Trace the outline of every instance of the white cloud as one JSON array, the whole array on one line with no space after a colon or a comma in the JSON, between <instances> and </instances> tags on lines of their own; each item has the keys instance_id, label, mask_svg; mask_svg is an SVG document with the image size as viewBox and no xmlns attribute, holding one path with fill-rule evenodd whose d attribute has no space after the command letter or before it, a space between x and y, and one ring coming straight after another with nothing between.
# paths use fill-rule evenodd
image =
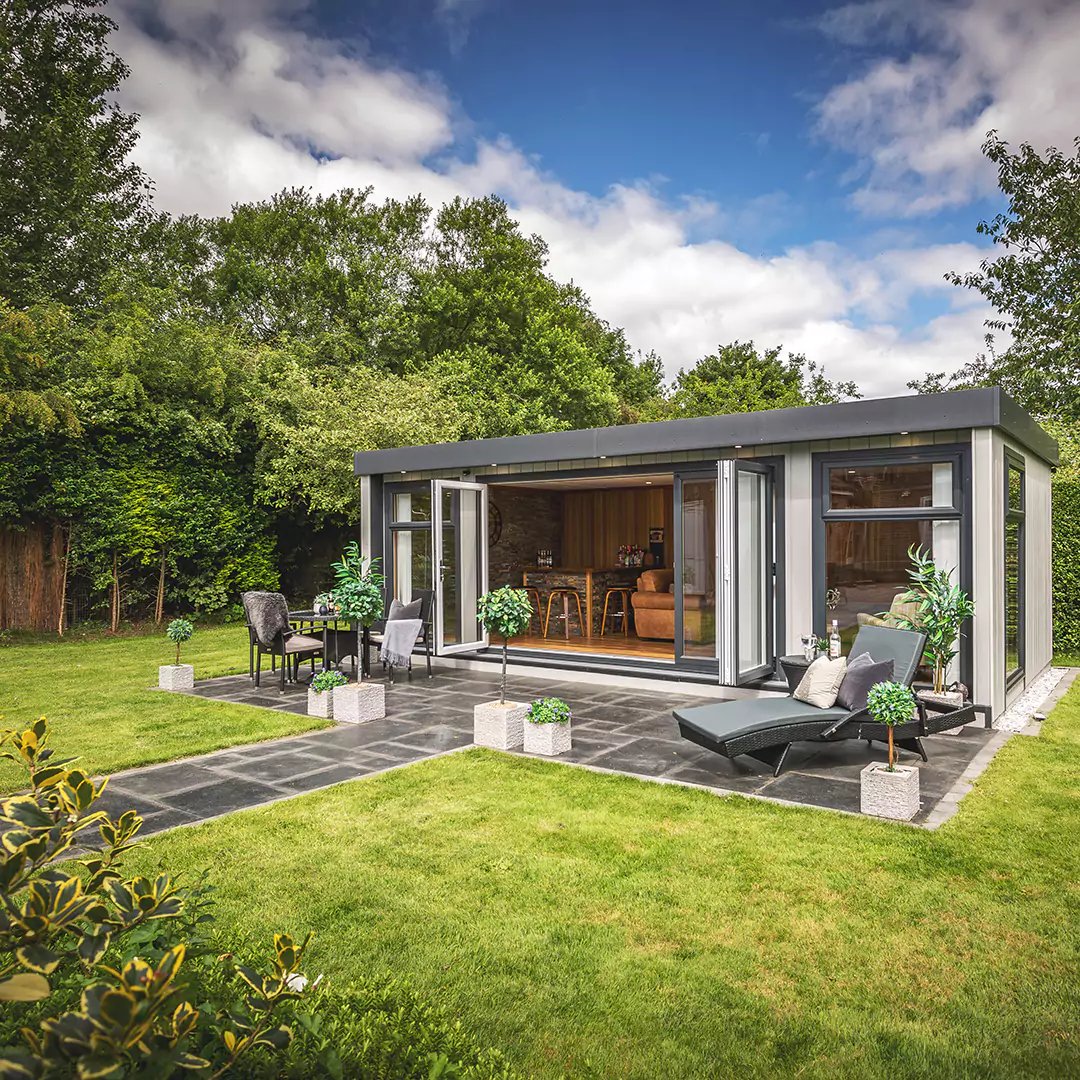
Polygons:
<instances>
[{"instance_id":1,"label":"white cloud","mask_svg":"<svg viewBox=\"0 0 1080 1080\"><path fill-rule=\"evenodd\" d=\"M902 392L906 381L929 370L952 369L971 358L981 345L983 310L969 295L942 282L946 269L964 270L977 261L978 251L967 243L912 248L895 241L871 256L858 256L836 244L818 243L761 258L717 237L740 213L697 197L666 201L650 184L613 185L602 198L572 190L508 140L475 140L445 89L433 80L380 65L355 43L331 42L304 31L302 0L245 0L222 16L209 0L126 0L117 48L133 69L122 100L142 114L138 160L156 181L159 206L174 212L225 213L233 202L267 197L285 186L308 186L319 192L373 185L379 198L422 193L436 205L456 194L499 193L509 201L525 230L540 233L550 245L552 273L583 286L601 317L625 327L634 346L662 355L670 374L727 341L741 338L800 351L825 364L832 378L853 378L869 393ZM902 330L912 298L930 295L943 313L917 329ZM750 208L750 220L783 210L783 198L770 192Z\"/></svg>"},{"instance_id":2,"label":"white cloud","mask_svg":"<svg viewBox=\"0 0 1080 1080\"><path fill-rule=\"evenodd\" d=\"M817 22L825 33L846 45L903 50L902 58L880 55L858 74L828 92L818 107L817 130L824 138L856 156L854 205L865 213L914 216L964 204L995 189L995 174L980 152L985 135L992 128L1009 142L1028 141L1041 150L1052 144L1066 149L1077 134L1077 103L1080 97L1080 5L1071 0L873 0L832 9Z\"/></svg>"}]
</instances>

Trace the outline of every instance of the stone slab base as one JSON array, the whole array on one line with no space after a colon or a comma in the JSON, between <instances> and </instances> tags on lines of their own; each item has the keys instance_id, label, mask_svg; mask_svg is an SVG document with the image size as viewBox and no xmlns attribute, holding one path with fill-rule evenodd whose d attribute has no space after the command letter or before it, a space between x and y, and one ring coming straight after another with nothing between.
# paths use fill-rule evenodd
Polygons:
<instances>
[{"instance_id":1,"label":"stone slab base","mask_svg":"<svg viewBox=\"0 0 1080 1080\"><path fill-rule=\"evenodd\" d=\"M363 682L336 687L333 692L333 718L340 723L365 723L385 717L385 685L381 682Z\"/></svg>"},{"instance_id":2,"label":"stone slab base","mask_svg":"<svg viewBox=\"0 0 1080 1080\"><path fill-rule=\"evenodd\" d=\"M334 689L318 692L309 688L307 694L307 714L311 716L330 719L334 716L333 701Z\"/></svg>"},{"instance_id":3,"label":"stone slab base","mask_svg":"<svg viewBox=\"0 0 1080 1080\"><path fill-rule=\"evenodd\" d=\"M194 688L194 674L193 665L180 664L182 665L164 665L159 667L159 689L174 691L189 690Z\"/></svg>"},{"instance_id":4,"label":"stone slab base","mask_svg":"<svg viewBox=\"0 0 1080 1080\"><path fill-rule=\"evenodd\" d=\"M912 766L898 766L891 773L883 763L872 763L861 771L861 793L860 808L862 813L875 816L905 821L911 820L918 812L920 807L919 786L919 769Z\"/></svg>"},{"instance_id":5,"label":"stone slab base","mask_svg":"<svg viewBox=\"0 0 1080 1080\"><path fill-rule=\"evenodd\" d=\"M500 749L517 749L523 747L525 719L528 711L528 705L514 702L485 702L474 706L474 741L476 745Z\"/></svg>"},{"instance_id":6,"label":"stone slab base","mask_svg":"<svg viewBox=\"0 0 1080 1080\"><path fill-rule=\"evenodd\" d=\"M570 751L572 744L570 722L558 723L534 723L526 721L525 725L524 738L524 752L548 756L555 756Z\"/></svg>"}]
</instances>

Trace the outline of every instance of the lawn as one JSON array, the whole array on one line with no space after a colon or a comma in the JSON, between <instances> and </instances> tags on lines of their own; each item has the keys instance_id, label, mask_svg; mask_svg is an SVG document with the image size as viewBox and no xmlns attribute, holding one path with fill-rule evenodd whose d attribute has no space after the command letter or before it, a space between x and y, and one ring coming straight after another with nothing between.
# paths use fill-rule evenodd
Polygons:
<instances>
[{"instance_id":1,"label":"lawn","mask_svg":"<svg viewBox=\"0 0 1080 1080\"><path fill-rule=\"evenodd\" d=\"M421 991L450 1006L480 1039L507 1052L526 1076L680 1077L1040 1077L1080 1075L1080 790L1080 682L1045 724L1041 738L1012 738L953 818L937 832L677 788L473 750L155 838L132 861L143 870L213 871L220 923L266 939L272 930L316 931L312 969L339 980L382 969L406 975Z\"/></svg>"},{"instance_id":2,"label":"lawn","mask_svg":"<svg viewBox=\"0 0 1080 1080\"><path fill-rule=\"evenodd\" d=\"M199 754L224 747L253 742L326 726L326 722L303 716L155 691L158 664L172 662L172 647L161 632L131 637L90 636L82 640L48 640L6 645L0 649L0 727L23 726L44 713L54 727L53 744L66 755L79 755L83 767L97 774ZM196 679L247 670L247 634L242 625L202 627L184 648L184 661L194 663ZM8 762L0 761L0 791L9 791L20 785L23 775Z\"/></svg>"}]
</instances>

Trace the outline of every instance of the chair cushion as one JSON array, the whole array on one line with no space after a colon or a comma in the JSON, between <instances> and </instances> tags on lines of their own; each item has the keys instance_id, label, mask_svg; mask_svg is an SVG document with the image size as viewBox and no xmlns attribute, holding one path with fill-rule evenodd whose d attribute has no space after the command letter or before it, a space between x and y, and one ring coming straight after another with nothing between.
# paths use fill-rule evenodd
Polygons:
<instances>
[{"instance_id":1,"label":"chair cushion","mask_svg":"<svg viewBox=\"0 0 1080 1080\"><path fill-rule=\"evenodd\" d=\"M821 709L790 697L773 697L720 702L676 710L673 714L678 721L719 742L753 732L800 722L822 721L823 727L847 716L849 711L839 708Z\"/></svg>"},{"instance_id":2,"label":"chair cushion","mask_svg":"<svg viewBox=\"0 0 1080 1080\"><path fill-rule=\"evenodd\" d=\"M674 610L675 602L675 597L672 593L649 591L637 591L632 594L631 603L635 610Z\"/></svg>"},{"instance_id":3,"label":"chair cushion","mask_svg":"<svg viewBox=\"0 0 1080 1080\"><path fill-rule=\"evenodd\" d=\"M892 681L895 665L892 658L875 664L868 653L864 653L850 662L836 698L836 705L854 711L861 711L867 707L867 700L869 689L878 683Z\"/></svg>"},{"instance_id":4,"label":"chair cushion","mask_svg":"<svg viewBox=\"0 0 1080 1080\"><path fill-rule=\"evenodd\" d=\"M396 597L392 599L387 621L392 621L400 619L420 619L423 599L418 598L406 604Z\"/></svg>"},{"instance_id":5,"label":"chair cushion","mask_svg":"<svg viewBox=\"0 0 1080 1080\"><path fill-rule=\"evenodd\" d=\"M822 655L811 663L792 696L797 700L821 708L830 708L836 703L837 695L844 678L846 669L846 659L842 656L832 660Z\"/></svg>"},{"instance_id":6,"label":"chair cushion","mask_svg":"<svg viewBox=\"0 0 1080 1080\"><path fill-rule=\"evenodd\" d=\"M323 646L323 640L301 634L294 634L285 642L285 653L293 653L318 650L322 650Z\"/></svg>"}]
</instances>

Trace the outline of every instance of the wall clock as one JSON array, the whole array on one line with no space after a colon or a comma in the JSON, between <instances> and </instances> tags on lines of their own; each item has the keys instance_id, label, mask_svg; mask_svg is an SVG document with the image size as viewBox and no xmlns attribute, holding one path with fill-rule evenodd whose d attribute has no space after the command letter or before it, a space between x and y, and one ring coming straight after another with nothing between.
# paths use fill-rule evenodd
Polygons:
<instances>
[{"instance_id":1,"label":"wall clock","mask_svg":"<svg viewBox=\"0 0 1080 1080\"><path fill-rule=\"evenodd\" d=\"M500 541L503 526L502 515L497 505L493 502L489 501L488 510L488 524L489 546L494 546Z\"/></svg>"}]
</instances>

